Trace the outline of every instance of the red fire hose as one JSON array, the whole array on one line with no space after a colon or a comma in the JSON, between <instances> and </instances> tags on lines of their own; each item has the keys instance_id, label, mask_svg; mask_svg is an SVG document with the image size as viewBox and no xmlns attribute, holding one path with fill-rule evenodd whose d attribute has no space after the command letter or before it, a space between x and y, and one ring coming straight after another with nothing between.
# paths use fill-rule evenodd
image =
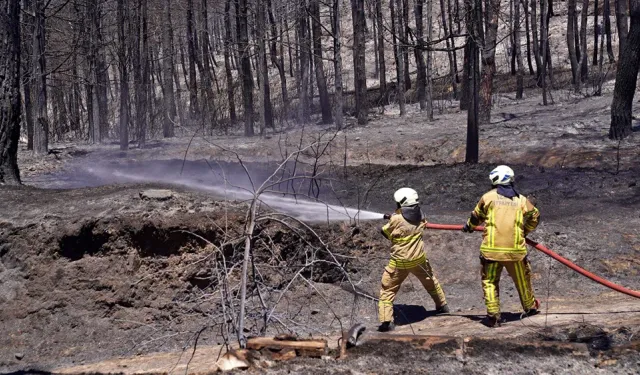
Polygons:
<instances>
[{"instance_id":1,"label":"red fire hose","mask_svg":"<svg viewBox=\"0 0 640 375\"><path fill-rule=\"evenodd\" d=\"M600 277L576 265L565 258L557 254L543 245L527 238L526 240L527 244L546 254L566 266L582 275L607 287L616 291L633 297L640 298L640 292L629 289L611 282ZM461 225L437 224L428 223L426 226L427 229L450 230L462 230L463 226ZM475 231L483 231L484 227L476 227Z\"/></svg>"}]
</instances>

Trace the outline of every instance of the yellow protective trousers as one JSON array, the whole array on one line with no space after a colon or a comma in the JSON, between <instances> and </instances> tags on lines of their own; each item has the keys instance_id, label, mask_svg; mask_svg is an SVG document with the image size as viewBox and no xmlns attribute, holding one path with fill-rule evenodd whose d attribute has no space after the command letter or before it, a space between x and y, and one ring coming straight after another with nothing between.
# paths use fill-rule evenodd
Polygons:
<instances>
[{"instance_id":1,"label":"yellow protective trousers","mask_svg":"<svg viewBox=\"0 0 640 375\"><path fill-rule=\"evenodd\" d=\"M525 312L529 310L534 306L535 299L531 283L531 265L526 257L519 261L494 261L485 259L481 257L482 273L482 283L484 294L484 299L487 310L487 315L499 318L500 316L499 283L502 270L505 267L513 280L520 298L520 302Z\"/></svg>"},{"instance_id":2,"label":"yellow protective trousers","mask_svg":"<svg viewBox=\"0 0 640 375\"><path fill-rule=\"evenodd\" d=\"M445 295L438 281L434 275L431 267L428 261L424 256L416 260L412 261L391 260L385 268L382 278L379 305L379 322L393 321L393 302L401 285L410 273L416 276L433 300L437 308L446 304L446 300Z\"/></svg>"}]
</instances>

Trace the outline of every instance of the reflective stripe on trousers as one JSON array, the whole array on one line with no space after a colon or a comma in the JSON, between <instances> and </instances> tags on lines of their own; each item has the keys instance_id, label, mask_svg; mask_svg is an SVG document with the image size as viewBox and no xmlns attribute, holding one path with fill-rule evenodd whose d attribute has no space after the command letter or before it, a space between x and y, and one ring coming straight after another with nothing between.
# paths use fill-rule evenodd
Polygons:
<instances>
[{"instance_id":1,"label":"reflective stripe on trousers","mask_svg":"<svg viewBox=\"0 0 640 375\"><path fill-rule=\"evenodd\" d=\"M519 295L521 304L524 310L527 311L533 307L535 299L531 283L531 269L529 261L526 257L520 261L493 261L487 260L481 257L481 262L482 268L481 273L485 304L487 309L487 315L500 316L499 283L501 274L503 267L507 269L507 271L513 280Z\"/></svg>"}]
</instances>

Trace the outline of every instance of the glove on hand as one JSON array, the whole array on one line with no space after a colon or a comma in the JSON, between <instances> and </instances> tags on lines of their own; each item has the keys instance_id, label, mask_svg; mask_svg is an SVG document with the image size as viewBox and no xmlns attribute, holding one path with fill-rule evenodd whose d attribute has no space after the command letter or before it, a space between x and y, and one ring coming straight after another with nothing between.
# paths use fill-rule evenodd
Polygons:
<instances>
[{"instance_id":1,"label":"glove on hand","mask_svg":"<svg viewBox=\"0 0 640 375\"><path fill-rule=\"evenodd\" d=\"M465 223L462 229L463 232L469 233L473 233L474 231L473 227L472 229L468 222L466 223Z\"/></svg>"}]
</instances>

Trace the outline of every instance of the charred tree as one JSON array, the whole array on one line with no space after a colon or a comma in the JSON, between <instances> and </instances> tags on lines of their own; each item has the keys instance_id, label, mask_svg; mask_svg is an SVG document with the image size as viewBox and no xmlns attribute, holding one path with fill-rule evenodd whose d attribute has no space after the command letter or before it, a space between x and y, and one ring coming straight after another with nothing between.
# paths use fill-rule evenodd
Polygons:
<instances>
[{"instance_id":1,"label":"charred tree","mask_svg":"<svg viewBox=\"0 0 640 375\"><path fill-rule=\"evenodd\" d=\"M543 62L542 69L540 76L540 80L542 88L543 98L543 105L548 105L548 94L546 78L547 78L547 67L550 60L548 44L548 26L549 18L547 13L548 11L547 0L541 0L541 39L542 61Z\"/></svg>"},{"instance_id":2,"label":"charred tree","mask_svg":"<svg viewBox=\"0 0 640 375\"><path fill-rule=\"evenodd\" d=\"M455 43L452 47L452 43L455 40L452 35L450 28L450 24L451 23L447 24L447 19L445 9L445 0L440 0L441 18L442 26L444 30L448 61L449 61L449 70L451 89L453 93L454 98L457 98L457 69L456 64L454 60L455 49ZM449 10L450 8L450 0L449 3ZM417 1L416 6L417 8Z\"/></svg>"},{"instance_id":3,"label":"charred tree","mask_svg":"<svg viewBox=\"0 0 640 375\"><path fill-rule=\"evenodd\" d=\"M409 45L408 41L409 37L409 9L408 0L402 0L397 3L398 9L402 9L400 21L400 30L399 28L401 43L401 48L404 67L403 69L404 77L404 84L405 90L411 89L412 85L410 75L409 52Z\"/></svg>"},{"instance_id":4,"label":"charred tree","mask_svg":"<svg viewBox=\"0 0 640 375\"><path fill-rule=\"evenodd\" d=\"M258 62L257 67L259 79L260 96L261 134L265 133L267 126L275 130L273 120L273 114L270 91L267 58L266 33L266 14L265 7L258 3L256 5L256 22L257 56Z\"/></svg>"},{"instance_id":5,"label":"charred tree","mask_svg":"<svg viewBox=\"0 0 640 375\"><path fill-rule=\"evenodd\" d=\"M524 67L522 54L521 41L521 14L520 10L521 6L520 1L516 0L514 2L514 20L515 18L514 27L514 54L516 58L517 65L516 74L516 99L523 99L524 83Z\"/></svg>"},{"instance_id":6,"label":"charred tree","mask_svg":"<svg viewBox=\"0 0 640 375\"><path fill-rule=\"evenodd\" d=\"M616 23L618 32L619 44L619 49L618 58L622 57L622 52L625 50L627 43L629 31L629 4L627 0L615 0L616 16Z\"/></svg>"},{"instance_id":7,"label":"charred tree","mask_svg":"<svg viewBox=\"0 0 640 375\"><path fill-rule=\"evenodd\" d=\"M194 15L194 7L193 0L187 0L186 21L188 60L189 75L188 84L190 92L190 97L189 108L191 117L194 118L199 115L200 111L199 105L197 75L196 68L197 63L196 30ZM244 3L246 8L246 0L239 0L239 4Z\"/></svg>"},{"instance_id":8,"label":"charred tree","mask_svg":"<svg viewBox=\"0 0 640 375\"><path fill-rule=\"evenodd\" d=\"M310 74L309 66L310 58L310 41L308 25L308 14L306 0L302 1L298 10L298 24L297 33L299 40L299 59L298 80L299 88L298 93L299 97L298 120L301 123L307 123L310 119L310 100L309 96Z\"/></svg>"},{"instance_id":9,"label":"charred tree","mask_svg":"<svg viewBox=\"0 0 640 375\"><path fill-rule=\"evenodd\" d=\"M132 55L132 66L134 78L135 100L135 125L134 129L135 139L138 143L139 148L144 148L146 140L147 117L149 82L149 65L147 27L147 0L138 0L135 18L131 24L131 34L133 38Z\"/></svg>"},{"instance_id":10,"label":"charred tree","mask_svg":"<svg viewBox=\"0 0 640 375\"><path fill-rule=\"evenodd\" d=\"M333 22L332 26L333 40L334 68L334 84L335 88L334 101L334 121L338 130L342 129L344 125L343 106L344 105L343 98L342 67L341 44L341 40L342 36L340 18L340 4L341 0L333 0L332 6L333 14Z\"/></svg>"},{"instance_id":11,"label":"charred tree","mask_svg":"<svg viewBox=\"0 0 640 375\"><path fill-rule=\"evenodd\" d=\"M404 50L402 46L403 42L402 33L402 17L401 6L402 0L396 0L396 30L393 32L398 36L395 48L397 51L397 92L396 96L398 101L400 116L404 116L406 112L405 105L405 92L406 88L405 86L406 80L404 79L405 75L405 69L403 52Z\"/></svg>"},{"instance_id":12,"label":"charred tree","mask_svg":"<svg viewBox=\"0 0 640 375\"><path fill-rule=\"evenodd\" d=\"M529 70L529 75L534 75L535 73L532 62L531 51L530 23L529 4L529 0L522 0L522 5L524 9L526 44L527 62ZM514 1L520 1L516 0Z\"/></svg>"},{"instance_id":13,"label":"charred tree","mask_svg":"<svg viewBox=\"0 0 640 375\"><path fill-rule=\"evenodd\" d=\"M414 10L416 30L416 35L417 43L416 50L417 80L417 95L421 111L427 110L426 93L426 82L427 78L426 67L424 56L424 52L426 45L424 39L423 11L424 5L424 0L416 0ZM432 118L432 113L429 114Z\"/></svg>"},{"instance_id":14,"label":"charred tree","mask_svg":"<svg viewBox=\"0 0 640 375\"><path fill-rule=\"evenodd\" d=\"M580 72L582 80L586 81L588 77L588 62L587 39L587 34L588 12L589 0L583 0L581 11L580 41L581 56L580 57ZM597 43L595 47L597 48Z\"/></svg>"},{"instance_id":15,"label":"charred tree","mask_svg":"<svg viewBox=\"0 0 640 375\"><path fill-rule=\"evenodd\" d=\"M448 23L449 29L449 34L451 43L450 47L452 51L454 72L455 76L455 82L459 83L460 81L458 73L457 51L454 34L453 27L453 13L454 11L451 4L451 0L447 0L447 9L449 24ZM458 98L458 92L456 88L454 88L454 98ZM455 8L457 9L458 0L454 0L456 5Z\"/></svg>"},{"instance_id":16,"label":"charred tree","mask_svg":"<svg viewBox=\"0 0 640 375\"><path fill-rule=\"evenodd\" d=\"M34 148L33 150L35 155L46 155L48 151L49 124L47 110L47 77L45 47L46 43L45 38L45 7L44 0L34 0L34 23L32 61L32 66L33 70L32 75L33 85L32 92L34 96Z\"/></svg>"},{"instance_id":17,"label":"charred tree","mask_svg":"<svg viewBox=\"0 0 640 375\"><path fill-rule=\"evenodd\" d=\"M471 45L472 41L469 36L466 39L463 52L463 71L461 85L461 90L459 106L460 110L468 110L469 106L470 80L470 63L472 62L470 58L471 50L472 46ZM474 0L465 0L465 2L472 1Z\"/></svg>"},{"instance_id":18,"label":"charred tree","mask_svg":"<svg viewBox=\"0 0 640 375\"><path fill-rule=\"evenodd\" d=\"M17 160L17 155L20 132L21 103L20 86L21 79L20 74L21 55L20 26L20 0L1 0L0 5L0 185L19 185L21 181Z\"/></svg>"},{"instance_id":19,"label":"charred tree","mask_svg":"<svg viewBox=\"0 0 640 375\"><path fill-rule=\"evenodd\" d=\"M278 56L278 50L277 46L278 32L277 25L273 10L272 1L268 0L267 4L269 16L269 21L271 29L270 58L272 63L278 70L280 81L282 100L282 117L287 117L289 114L289 103L286 73L284 63L284 46L282 31L280 34L280 56Z\"/></svg>"},{"instance_id":20,"label":"charred tree","mask_svg":"<svg viewBox=\"0 0 640 375\"><path fill-rule=\"evenodd\" d=\"M33 53L32 50L33 46L26 36L32 34L34 25L33 18L26 12L32 9L30 0L23 0L23 12L21 12L20 23L22 26L20 31L21 49L21 84L23 92L23 100L24 104L23 113L23 124L26 128L27 138L27 150L33 151L33 133L34 129L33 118L33 100L31 91L32 85L31 75L33 71L31 58L22 58L22 56L30 57ZM77 73L77 64L73 64L72 71L76 73L74 76L78 76ZM72 55L74 62L77 58L75 51ZM79 129L79 111L78 118L77 124ZM74 42L78 40L78 36L75 36ZM78 79L73 82L77 85ZM69 107L72 108L71 102Z\"/></svg>"},{"instance_id":21,"label":"charred tree","mask_svg":"<svg viewBox=\"0 0 640 375\"><path fill-rule=\"evenodd\" d=\"M163 45L162 70L163 68L163 96L164 102L163 115L163 135L165 138L170 137L174 137L174 123L176 120L177 112L174 92L173 75L173 60L174 50L172 36L169 30L172 28L171 11L171 0L166 0L164 14L163 13L165 25L162 31Z\"/></svg>"},{"instance_id":22,"label":"charred tree","mask_svg":"<svg viewBox=\"0 0 640 375\"><path fill-rule=\"evenodd\" d=\"M538 36L537 15L536 4L536 0L531 0L531 9L530 13L531 19L532 45L533 52L536 65L536 74L539 85L540 83L540 78L542 71L542 63L540 45L540 40Z\"/></svg>"},{"instance_id":23,"label":"charred tree","mask_svg":"<svg viewBox=\"0 0 640 375\"><path fill-rule=\"evenodd\" d=\"M638 73L640 66L640 0L630 0L629 6L630 26L625 48L620 50L620 54L617 68L614 95L611 107L611 123L609 133L609 138L619 140L624 138L631 134L632 130L632 105L637 83Z\"/></svg>"},{"instance_id":24,"label":"charred tree","mask_svg":"<svg viewBox=\"0 0 640 375\"><path fill-rule=\"evenodd\" d=\"M484 39L482 23L482 5L481 0L465 0L466 16L466 24L470 34L467 39L468 46L468 76L464 78L468 80L467 86L468 90L467 129L465 163L478 163L479 159L479 118L480 66L480 44Z\"/></svg>"},{"instance_id":25,"label":"charred tree","mask_svg":"<svg viewBox=\"0 0 640 375\"><path fill-rule=\"evenodd\" d=\"M386 73L385 50L384 25L383 20L382 4L382 0L375 0L375 10L376 22L378 33L377 38L378 36L377 46L378 48L376 52L378 56L378 66L379 82L380 92L383 96L386 92Z\"/></svg>"},{"instance_id":26,"label":"charred tree","mask_svg":"<svg viewBox=\"0 0 640 375\"><path fill-rule=\"evenodd\" d=\"M613 51L611 33L611 21L610 19L611 15L610 8L611 8L610 4L610 0L604 0L603 12L604 24L604 31L606 39L606 45L609 62L612 63L615 61L615 56Z\"/></svg>"},{"instance_id":27,"label":"charred tree","mask_svg":"<svg viewBox=\"0 0 640 375\"><path fill-rule=\"evenodd\" d=\"M213 90L215 72L212 66L212 58L213 54L210 53L210 45L211 45L209 29L208 0L201 0L201 10L200 45L202 53L202 57L198 60L201 61L201 74L203 81L205 100L202 106L205 112L203 113L202 120L205 121L208 116L210 125L211 127L215 123L216 113L217 109L214 104L215 96Z\"/></svg>"},{"instance_id":28,"label":"charred tree","mask_svg":"<svg viewBox=\"0 0 640 375\"><path fill-rule=\"evenodd\" d=\"M497 35L500 6L500 0L489 0L486 8L483 13L485 17L486 31L483 39L482 58L482 73L480 93L480 110L479 119L481 123L488 123L490 119L492 103L493 81L496 71L495 54L497 39Z\"/></svg>"},{"instance_id":29,"label":"charred tree","mask_svg":"<svg viewBox=\"0 0 640 375\"><path fill-rule=\"evenodd\" d=\"M331 105L330 104L326 78L323 63L322 38L322 29L320 15L319 0L311 0L310 5L310 10L312 21L313 47L314 64L319 95L323 124L330 124L332 121Z\"/></svg>"},{"instance_id":30,"label":"charred tree","mask_svg":"<svg viewBox=\"0 0 640 375\"><path fill-rule=\"evenodd\" d=\"M231 64L231 47L233 43L231 24L231 15L230 8L231 0L225 0L224 15L225 34L224 43L224 61L227 92L227 97L229 109L229 120L233 125L237 120L234 93L234 83Z\"/></svg>"},{"instance_id":31,"label":"charred tree","mask_svg":"<svg viewBox=\"0 0 640 375\"><path fill-rule=\"evenodd\" d=\"M569 59L571 64L572 78L575 92L580 92L581 88L581 77L577 54L575 42L575 38L576 8L576 0L568 0L567 7L568 7L567 30L566 34Z\"/></svg>"},{"instance_id":32,"label":"charred tree","mask_svg":"<svg viewBox=\"0 0 640 375\"><path fill-rule=\"evenodd\" d=\"M120 96L119 119L119 127L120 149L127 150L129 143L129 100L128 55L127 51L128 49L126 37L128 30L125 30L125 26L128 22L129 15L128 8L124 6L124 0L117 0L118 43L118 62L120 77Z\"/></svg>"},{"instance_id":33,"label":"charred tree","mask_svg":"<svg viewBox=\"0 0 640 375\"><path fill-rule=\"evenodd\" d=\"M598 0L594 0L594 43L593 60L592 65L597 66L598 64L598 39L600 35L601 31L598 22L599 3Z\"/></svg>"},{"instance_id":34,"label":"charred tree","mask_svg":"<svg viewBox=\"0 0 640 375\"><path fill-rule=\"evenodd\" d=\"M368 110L367 95L366 68L365 64L366 44L365 16L364 7L364 0L351 0L353 27L354 49L353 55L354 65L354 81L356 105L356 115L358 124L363 125L367 123Z\"/></svg>"},{"instance_id":35,"label":"charred tree","mask_svg":"<svg viewBox=\"0 0 640 375\"><path fill-rule=\"evenodd\" d=\"M251 69L251 65L250 56L251 54L249 42L247 19L248 15L247 0L238 0L236 4L236 21L238 40L238 48L240 55L241 64L239 73L242 81L242 88L244 107L244 132L245 136L254 136L253 101L253 79Z\"/></svg>"}]
</instances>

